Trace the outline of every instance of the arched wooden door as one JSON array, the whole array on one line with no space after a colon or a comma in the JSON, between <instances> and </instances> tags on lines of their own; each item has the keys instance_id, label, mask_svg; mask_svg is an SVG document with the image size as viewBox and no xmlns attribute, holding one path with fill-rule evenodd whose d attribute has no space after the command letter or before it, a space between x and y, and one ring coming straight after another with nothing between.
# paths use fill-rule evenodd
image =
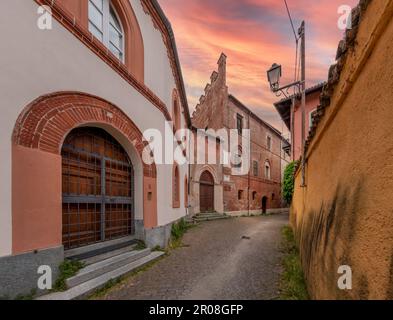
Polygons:
<instances>
[{"instance_id":1,"label":"arched wooden door","mask_svg":"<svg viewBox=\"0 0 393 320\"><path fill-rule=\"evenodd\" d=\"M210 172L206 171L202 173L200 180L200 211L203 212L213 212L214 210L214 179Z\"/></svg>"},{"instance_id":2,"label":"arched wooden door","mask_svg":"<svg viewBox=\"0 0 393 320\"><path fill-rule=\"evenodd\" d=\"M134 231L134 173L131 161L123 148L115 139L102 129L90 128L77 128L68 135L63 145L62 152L63 221L63 244L66 249L75 248L95 243L131 235Z\"/></svg>"}]
</instances>

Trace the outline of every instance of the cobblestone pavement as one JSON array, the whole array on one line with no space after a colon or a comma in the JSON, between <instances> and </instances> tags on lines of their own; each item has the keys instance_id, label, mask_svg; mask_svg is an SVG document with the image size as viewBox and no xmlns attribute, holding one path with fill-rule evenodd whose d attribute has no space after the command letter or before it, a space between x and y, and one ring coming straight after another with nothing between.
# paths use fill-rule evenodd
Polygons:
<instances>
[{"instance_id":1,"label":"cobblestone pavement","mask_svg":"<svg viewBox=\"0 0 393 320\"><path fill-rule=\"evenodd\" d=\"M166 300L204 300L257 299L265 300L277 298L278 292L278 285L281 269L281 254L279 250L281 239L281 228L288 223L288 216L283 214L266 217L248 217L209 222L203 223L186 234L183 240L185 247L172 251L169 256L160 261L146 271L129 278L106 294L102 299L131 300L151 299Z\"/></svg>"}]
</instances>

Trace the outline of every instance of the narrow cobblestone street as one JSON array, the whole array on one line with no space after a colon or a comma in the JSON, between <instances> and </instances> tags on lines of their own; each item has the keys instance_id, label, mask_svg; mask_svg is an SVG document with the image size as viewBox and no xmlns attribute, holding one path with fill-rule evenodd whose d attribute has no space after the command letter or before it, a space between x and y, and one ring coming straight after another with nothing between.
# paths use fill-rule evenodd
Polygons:
<instances>
[{"instance_id":1,"label":"narrow cobblestone street","mask_svg":"<svg viewBox=\"0 0 393 320\"><path fill-rule=\"evenodd\" d=\"M279 248L281 241L281 230L288 222L288 216L284 214L265 217L248 217L203 223L186 234L183 240L184 247L173 251L170 255L157 263L146 271L129 278L109 291L102 299L135 300L149 299L170 300L180 300L189 299L193 300L210 299L214 300L245 299L259 299L264 300L275 299L278 295L278 285L281 269L281 254Z\"/></svg>"}]
</instances>

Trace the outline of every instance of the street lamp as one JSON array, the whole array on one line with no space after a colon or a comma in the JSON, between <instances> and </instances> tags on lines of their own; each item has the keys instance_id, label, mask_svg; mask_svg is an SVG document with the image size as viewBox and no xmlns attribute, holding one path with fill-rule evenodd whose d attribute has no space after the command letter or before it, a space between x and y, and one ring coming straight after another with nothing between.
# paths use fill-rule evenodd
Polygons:
<instances>
[{"instance_id":1,"label":"street lamp","mask_svg":"<svg viewBox=\"0 0 393 320\"><path fill-rule=\"evenodd\" d=\"M277 97L284 95L287 99L289 95L290 95L289 90L293 87L297 88L299 93L301 92L302 81L297 81L287 85L280 87L280 79L282 75L282 69L281 65L274 63L271 68L267 71L268 80L270 85L271 91L275 93Z\"/></svg>"},{"instance_id":2,"label":"street lamp","mask_svg":"<svg viewBox=\"0 0 393 320\"><path fill-rule=\"evenodd\" d=\"M271 68L267 71L268 79L272 92L276 94L277 98L283 95L287 98L291 97L290 96L290 89L294 87L295 93L292 97L292 108L291 113L292 121L292 145L294 140L293 137L293 124L295 104L295 98L298 94L301 96L302 128L302 184L301 182L302 187L306 187L305 180L305 167L306 163L305 156L305 128L306 122L305 118L306 116L305 112L306 106L306 89L305 82L306 78L305 61L306 63L305 54L305 22L303 21L298 31L298 38L296 35L296 43L300 38L301 42L300 54L301 56L301 81L296 81L290 84L280 87L280 79L282 74L282 70L281 65L274 63ZM296 93L296 89L298 90Z\"/></svg>"},{"instance_id":3,"label":"street lamp","mask_svg":"<svg viewBox=\"0 0 393 320\"><path fill-rule=\"evenodd\" d=\"M268 80L270 84L271 89L274 93L275 90L279 89L279 85L280 79L282 75L282 70L281 65L274 63L271 68L267 71Z\"/></svg>"}]
</instances>

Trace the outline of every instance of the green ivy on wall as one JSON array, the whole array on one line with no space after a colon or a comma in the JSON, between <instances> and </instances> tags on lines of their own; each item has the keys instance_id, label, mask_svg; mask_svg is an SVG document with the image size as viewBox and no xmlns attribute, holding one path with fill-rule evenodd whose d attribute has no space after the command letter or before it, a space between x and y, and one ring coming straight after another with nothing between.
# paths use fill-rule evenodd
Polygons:
<instances>
[{"instance_id":1,"label":"green ivy on wall","mask_svg":"<svg viewBox=\"0 0 393 320\"><path fill-rule=\"evenodd\" d=\"M284 173L283 190L283 195L284 199L288 204L292 202L292 199L294 191L294 182L295 178L294 176L296 167L297 167L298 162L294 161L287 166Z\"/></svg>"}]
</instances>

